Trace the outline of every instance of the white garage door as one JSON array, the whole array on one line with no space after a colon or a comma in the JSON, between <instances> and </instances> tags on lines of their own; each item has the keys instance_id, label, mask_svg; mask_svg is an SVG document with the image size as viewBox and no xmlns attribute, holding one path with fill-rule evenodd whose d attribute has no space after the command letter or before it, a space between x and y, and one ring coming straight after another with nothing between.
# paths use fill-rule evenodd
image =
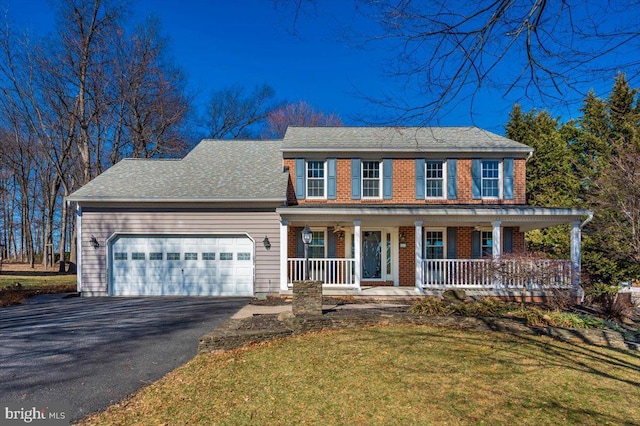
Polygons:
<instances>
[{"instance_id":1,"label":"white garage door","mask_svg":"<svg viewBox=\"0 0 640 426\"><path fill-rule=\"evenodd\" d=\"M253 242L247 236L218 236L214 237L170 236L121 236L111 243L111 294L128 296L141 295L248 296L253 295L254 268L253 256L254 252Z\"/></svg>"}]
</instances>

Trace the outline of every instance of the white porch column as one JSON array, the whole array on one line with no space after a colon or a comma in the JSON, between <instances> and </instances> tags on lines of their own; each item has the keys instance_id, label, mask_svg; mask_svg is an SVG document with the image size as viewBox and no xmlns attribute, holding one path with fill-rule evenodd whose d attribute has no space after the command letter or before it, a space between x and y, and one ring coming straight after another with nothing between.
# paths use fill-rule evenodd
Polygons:
<instances>
[{"instance_id":1,"label":"white porch column","mask_svg":"<svg viewBox=\"0 0 640 426\"><path fill-rule=\"evenodd\" d=\"M423 276L423 270L422 247L423 244L422 239L422 221L415 221L415 244L414 248L415 258L415 284L416 290L422 292Z\"/></svg>"},{"instance_id":2,"label":"white porch column","mask_svg":"<svg viewBox=\"0 0 640 426\"><path fill-rule=\"evenodd\" d=\"M500 258L502 250L501 233L501 221L493 221L492 240L492 256L494 260Z\"/></svg>"},{"instance_id":3,"label":"white porch column","mask_svg":"<svg viewBox=\"0 0 640 426\"><path fill-rule=\"evenodd\" d=\"M354 220L354 246L355 276L355 284L357 289L360 290L361 288L361 282L362 260L362 256L361 249L362 251L361 234L361 220Z\"/></svg>"},{"instance_id":4,"label":"white porch column","mask_svg":"<svg viewBox=\"0 0 640 426\"><path fill-rule=\"evenodd\" d=\"M570 249L571 253L572 277L572 284L574 289L579 289L580 284L581 262L581 234L580 221L574 221L572 224L571 232Z\"/></svg>"},{"instance_id":5,"label":"white porch column","mask_svg":"<svg viewBox=\"0 0 640 426\"><path fill-rule=\"evenodd\" d=\"M288 260L288 220L282 218L280 222L281 223L280 230L280 290L288 290L288 276L287 272Z\"/></svg>"}]
</instances>

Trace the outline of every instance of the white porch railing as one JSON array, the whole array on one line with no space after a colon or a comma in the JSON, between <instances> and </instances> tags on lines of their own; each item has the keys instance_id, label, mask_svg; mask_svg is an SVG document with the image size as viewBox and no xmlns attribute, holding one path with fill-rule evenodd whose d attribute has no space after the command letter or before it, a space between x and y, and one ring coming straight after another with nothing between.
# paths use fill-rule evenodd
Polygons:
<instances>
[{"instance_id":1,"label":"white porch railing","mask_svg":"<svg viewBox=\"0 0 640 426\"><path fill-rule=\"evenodd\" d=\"M355 259L325 258L309 258L309 279L323 282L325 286L348 287L355 287ZM301 281L305 279L305 265L306 263L304 258L288 258L287 265L288 282L290 285L295 281Z\"/></svg>"},{"instance_id":2,"label":"white porch railing","mask_svg":"<svg viewBox=\"0 0 640 426\"><path fill-rule=\"evenodd\" d=\"M423 288L435 288L488 289L492 288L517 289L572 288L572 270L571 261L566 260L488 259L446 259L444 260L423 260Z\"/></svg>"}]
</instances>

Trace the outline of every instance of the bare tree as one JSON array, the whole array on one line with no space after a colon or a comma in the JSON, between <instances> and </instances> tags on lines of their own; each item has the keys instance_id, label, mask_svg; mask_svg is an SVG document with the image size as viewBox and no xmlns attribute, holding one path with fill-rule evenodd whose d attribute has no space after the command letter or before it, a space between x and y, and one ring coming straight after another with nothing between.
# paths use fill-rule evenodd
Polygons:
<instances>
[{"instance_id":1,"label":"bare tree","mask_svg":"<svg viewBox=\"0 0 640 426\"><path fill-rule=\"evenodd\" d=\"M516 101L529 98L540 104L547 102L555 106L562 102L574 101L577 105L595 84L602 84L621 70L627 72L630 80L639 78L637 52L640 42L639 4L632 0L584 0L580 1L516 0L354 0L355 7L366 21L366 30L357 31L346 21L342 27L349 28L345 37L361 46L387 50L388 61L382 65L388 76L399 83L391 94L369 95L370 100L390 111L402 121L429 120L448 111L450 106L470 101L472 114L474 97L484 88L489 88ZM294 29L301 28L298 20L319 12L316 0L274 0L276 6L287 9L290 13Z\"/></svg>"},{"instance_id":2,"label":"bare tree","mask_svg":"<svg viewBox=\"0 0 640 426\"><path fill-rule=\"evenodd\" d=\"M267 124L265 136L269 138L283 138L288 126L320 126L324 127L333 126L344 126L340 117L333 113L327 114L315 110L311 105L301 100L300 102L287 104L269 113L267 117Z\"/></svg>"},{"instance_id":3,"label":"bare tree","mask_svg":"<svg viewBox=\"0 0 640 426\"><path fill-rule=\"evenodd\" d=\"M259 136L269 113L278 108L282 104L275 100L275 91L269 86L265 84L253 89L248 95L242 86L235 86L216 91L211 94L210 101L203 121L207 133L207 137L215 139L249 139Z\"/></svg>"},{"instance_id":4,"label":"bare tree","mask_svg":"<svg viewBox=\"0 0 640 426\"><path fill-rule=\"evenodd\" d=\"M190 107L190 100L185 94L186 83L183 74L166 57L166 39L161 36L158 20L149 20L138 26L130 37L120 39L117 55L116 84L117 95L116 102L117 113L116 134L111 152L111 164L123 156L144 157L169 156L183 153L187 147L186 141L181 126Z\"/></svg>"},{"instance_id":5,"label":"bare tree","mask_svg":"<svg viewBox=\"0 0 640 426\"><path fill-rule=\"evenodd\" d=\"M60 199L95 177L102 169L126 155L145 156L171 155L184 146L180 128L190 102L183 94L184 82L179 71L165 60L163 40L156 25L142 25L132 34L124 29L125 5L118 0L64 0L58 4L58 31L42 40L33 41L29 37L15 34L7 20L0 38L0 125L12 131L11 145L28 136L25 151L36 164L44 163L48 167L37 170L41 189L37 192L38 210L44 222L39 229L40 251L51 241L53 229L60 229L59 252L62 260L69 244L71 251L71 262L75 261L73 217ZM30 230L23 228L23 239ZM59 219L58 226L48 222ZM34 198L36 188L29 188ZM15 186L22 190L22 181ZM60 215L52 211L61 208ZM7 166L0 161L0 167Z\"/></svg>"}]
</instances>

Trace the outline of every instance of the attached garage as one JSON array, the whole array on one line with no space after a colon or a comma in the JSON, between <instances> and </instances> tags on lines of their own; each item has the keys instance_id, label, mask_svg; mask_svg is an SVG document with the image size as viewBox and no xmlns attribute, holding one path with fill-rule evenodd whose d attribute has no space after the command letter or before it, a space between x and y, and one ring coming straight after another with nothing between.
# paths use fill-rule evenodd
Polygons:
<instances>
[{"instance_id":1,"label":"attached garage","mask_svg":"<svg viewBox=\"0 0 640 426\"><path fill-rule=\"evenodd\" d=\"M109 291L112 296L176 296L180 295L197 296L252 296L254 292L254 242L246 235L204 235L200 236L182 235L117 235L109 243Z\"/></svg>"}]
</instances>

